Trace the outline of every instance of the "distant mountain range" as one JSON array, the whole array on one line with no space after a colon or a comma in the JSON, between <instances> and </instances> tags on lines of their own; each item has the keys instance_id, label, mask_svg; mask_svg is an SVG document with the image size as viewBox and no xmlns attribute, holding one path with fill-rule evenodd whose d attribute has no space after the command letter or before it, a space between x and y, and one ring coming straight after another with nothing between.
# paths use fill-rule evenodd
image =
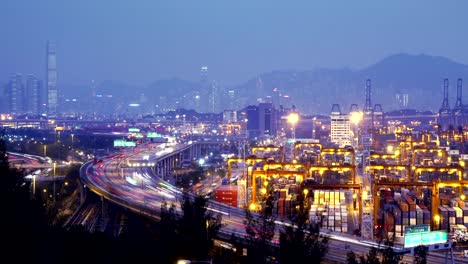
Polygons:
<instances>
[{"instance_id":1,"label":"distant mountain range","mask_svg":"<svg viewBox=\"0 0 468 264\"><path fill-rule=\"evenodd\" d=\"M404 108L438 111L442 101L442 87L444 78L448 78L450 83L449 92L449 103L453 107L456 97L456 82L458 78L462 78L468 83L468 65L461 64L446 58L426 55L397 54L388 57L366 68L360 70L342 69L319 69L307 71L274 71L260 74L240 85L229 87L222 87L221 91L226 94L228 90L236 91L236 105L240 108L248 104L255 104L258 97L272 95L273 88L278 88L281 94L287 94L292 98L291 103L295 105L299 111L307 113L328 113L334 103L341 104L341 111L348 112L350 104L357 103L361 109L365 101L365 82L368 77L372 82L372 104L380 103L385 111L396 110ZM186 97L185 101L179 99L180 107L184 106L184 102L191 100L190 96L194 91L198 91L202 94L209 94L201 83L188 81L174 78L176 79L160 80L156 81L146 87L135 87L112 81L103 82L96 87L96 92L118 94L124 98L138 100L138 93L143 93L147 96L147 100L156 104L159 97L176 98ZM261 78L262 86L258 85ZM464 96L463 102L468 102Z\"/></svg>"},{"instance_id":2,"label":"distant mountain range","mask_svg":"<svg viewBox=\"0 0 468 264\"><path fill-rule=\"evenodd\" d=\"M363 69L355 71L348 69L321 69L309 71L276 71L259 75L266 90L275 87L292 97L292 101L300 111L312 113L326 113L330 111L333 103L341 104L341 111L348 111L351 104L356 103L362 108L365 101L365 83L367 78L371 79L372 85L372 104L378 103L382 104L384 111L395 110L402 108L412 108L437 111L442 103L443 88L443 79L448 77L450 82L449 93L449 102L453 107L456 97L456 84L457 78L462 78L468 81L468 66L444 58L425 55L396 54L386 58L373 65ZM248 96L250 90L254 92L258 78L254 78L237 88L243 95ZM403 101L403 94L407 94L408 105L406 107Z\"/></svg>"}]
</instances>

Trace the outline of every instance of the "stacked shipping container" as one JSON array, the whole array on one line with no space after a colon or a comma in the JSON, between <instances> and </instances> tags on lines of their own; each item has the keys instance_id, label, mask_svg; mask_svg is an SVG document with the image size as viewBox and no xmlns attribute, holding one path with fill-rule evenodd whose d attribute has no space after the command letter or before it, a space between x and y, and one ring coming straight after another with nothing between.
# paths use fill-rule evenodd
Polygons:
<instances>
[{"instance_id":1,"label":"stacked shipping container","mask_svg":"<svg viewBox=\"0 0 468 264\"><path fill-rule=\"evenodd\" d=\"M345 198L345 191L314 191L314 198L312 206L311 204L310 217L310 221L314 223L319 223L322 228L326 228L338 232L348 232L348 215Z\"/></svg>"},{"instance_id":2,"label":"stacked shipping container","mask_svg":"<svg viewBox=\"0 0 468 264\"><path fill-rule=\"evenodd\" d=\"M406 226L421 225L425 224L430 225L431 221L431 213L423 203L418 204L416 198L415 200L407 190L403 190L401 193L395 192L392 199L385 199L384 212L384 224L387 231L391 232L395 232L395 237L403 237Z\"/></svg>"}]
</instances>

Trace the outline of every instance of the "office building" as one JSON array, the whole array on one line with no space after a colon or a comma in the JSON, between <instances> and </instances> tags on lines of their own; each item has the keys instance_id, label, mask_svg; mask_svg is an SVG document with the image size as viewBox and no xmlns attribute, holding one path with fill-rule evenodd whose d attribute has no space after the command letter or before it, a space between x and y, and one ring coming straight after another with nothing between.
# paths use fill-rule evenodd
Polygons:
<instances>
[{"instance_id":1,"label":"office building","mask_svg":"<svg viewBox=\"0 0 468 264\"><path fill-rule=\"evenodd\" d=\"M274 108L272 103L261 103L257 106L249 106L246 108L247 118L247 130L249 139L263 139L271 136L275 136L277 132L277 116L276 109Z\"/></svg>"},{"instance_id":2,"label":"office building","mask_svg":"<svg viewBox=\"0 0 468 264\"><path fill-rule=\"evenodd\" d=\"M10 79L8 86L7 91L9 106L9 112L13 114L23 113L25 104L24 98L24 88L21 74L13 74Z\"/></svg>"},{"instance_id":3,"label":"office building","mask_svg":"<svg viewBox=\"0 0 468 264\"><path fill-rule=\"evenodd\" d=\"M41 90L42 83L35 75L31 74L30 73L27 77L26 82L26 92L25 96L26 106L26 112L34 114L39 114L41 111Z\"/></svg>"},{"instance_id":4,"label":"office building","mask_svg":"<svg viewBox=\"0 0 468 264\"><path fill-rule=\"evenodd\" d=\"M342 114L338 105L334 105L330 116L331 120L331 124L330 141L336 144L340 147L343 147L347 145L351 145L351 137L350 118L348 114Z\"/></svg>"},{"instance_id":5,"label":"office building","mask_svg":"<svg viewBox=\"0 0 468 264\"><path fill-rule=\"evenodd\" d=\"M52 115L53 116L57 114L58 99L57 80L56 52L56 47L55 42L48 41L47 46L47 80L46 78L47 86L47 111L48 115Z\"/></svg>"},{"instance_id":6,"label":"office building","mask_svg":"<svg viewBox=\"0 0 468 264\"><path fill-rule=\"evenodd\" d=\"M219 98L218 85L216 81L214 79L211 84L209 95L209 112L211 113L215 113L219 110L218 108L219 102Z\"/></svg>"}]
</instances>

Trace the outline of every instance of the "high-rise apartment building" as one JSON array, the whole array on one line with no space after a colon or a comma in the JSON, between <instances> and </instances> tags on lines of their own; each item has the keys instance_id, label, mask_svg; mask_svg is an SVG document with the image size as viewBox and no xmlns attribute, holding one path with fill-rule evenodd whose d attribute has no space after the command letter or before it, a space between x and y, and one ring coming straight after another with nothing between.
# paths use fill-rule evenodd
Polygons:
<instances>
[{"instance_id":1,"label":"high-rise apartment building","mask_svg":"<svg viewBox=\"0 0 468 264\"><path fill-rule=\"evenodd\" d=\"M26 107L25 111L29 113L38 114L40 113L41 109L41 90L42 83L35 75L31 74L30 73L27 77L26 82L26 92L25 97Z\"/></svg>"},{"instance_id":2,"label":"high-rise apartment building","mask_svg":"<svg viewBox=\"0 0 468 264\"><path fill-rule=\"evenodd\" d=\"M56 46L55 42L49 41L47 43L47 80L46 78L47 84L47 111L49 115L56 115L57 113L58 100L57 79L56 53Z\"/></svg>"},{"instance_id":3,"label":"high-rise apartment building","mask_svg":"<svg viewBox=\"0 0 468 264\"><path fill-rule=\"evenodd\" d=\"M10 79L8 86L7 92L9 104L9 112L13 114L16 114L24 112L25 101L24 100L24 88L21 74L13 74Z\"/></svg>"},{"instance_id":4,"label":"high-rise apartment building","mask_svg":"<svg viewBox=\"0 0 468 264\"><path fill-rule=\"evenodd\" d=\"M351 145L351 135L350 118L348 114L342 114L338 105L334 105L330 116L331 118L331 131L330 138L331 142L336 144L340 147L343 147L347 145Z\"/></svg>"}]
</instances>

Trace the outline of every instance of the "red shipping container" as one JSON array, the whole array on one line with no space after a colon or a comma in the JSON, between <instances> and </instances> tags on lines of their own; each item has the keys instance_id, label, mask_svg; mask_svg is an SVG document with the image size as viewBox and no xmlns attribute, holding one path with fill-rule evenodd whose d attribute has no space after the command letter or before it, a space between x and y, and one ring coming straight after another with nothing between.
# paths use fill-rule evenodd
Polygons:
<instances>
[{"instance_id":1,"label":"red shipping container","mask_svg":"<svg viewBox=\"0 0 468 264\"><path fill-rule=\"evenodd\" d=\"M237 204L238 198L238 186L222 185L215 189L214 196L216 201L223 203L228 205L237 207L239 205Z\"/></svg>"}]
</instances>

